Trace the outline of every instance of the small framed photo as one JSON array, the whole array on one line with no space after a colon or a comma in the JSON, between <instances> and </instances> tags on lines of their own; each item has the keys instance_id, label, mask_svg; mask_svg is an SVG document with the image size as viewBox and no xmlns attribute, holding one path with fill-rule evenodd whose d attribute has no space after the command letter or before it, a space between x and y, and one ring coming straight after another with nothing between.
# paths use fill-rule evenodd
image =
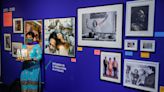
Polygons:
<instances>
[{"instance_id":1,"label":"small framed photo","mask_svg":"<svg viewBox=\"0 0 164 92\"><path fill-rule=\"evenodd\" d=\"M22 47L22 43L18 42L12 42L12 55L13 57L17 57L17 50L20 49L21 51Z\"/></svg>"},{"instance_id":2,"label":"small framed photo","mask_svg":"<svg viewBox=\"0 0 164 92\"><path fill-rule=\"evenodd\" d=\"M99 47L116 48L122 48L122 22L123 6L122 4L118 4L116 5L99 6L95 7L81 8L78 9L78 45L83 46Z\"/></svg>"},{"instance_id":3,"label":"small framed photo","mask_svg":"<svg viewBox=\"0 0 164 92\"><path fill-rule=\"evenodd\" d=\"M124 77L123 84L124 86L138 89L146 91L155 92L159 91L158 90L158 79L159 67L159 63L157 62L144 61L136 60L129 59L125 59L124 62Z\"/></svg>"},{"instance_id":4,"label":"small framed photo","mask_svg":"<svg viewBox=\"0 0 164 92\"><path fill-rule=\"evenodd\" d=\"M154 11L155 5L153 0L149 0L143 1L137 0L139 1L131 1L127 2L126 11L126 36L144 37L153 37L154 31Z\"/></svg>"},{"instance_id":5,"label":"small framed photo","mask_svg":"<svg viewBox=\"0 0 164 92\"><path fill-rule=\"evenodd\" d=\"M127 50L137 51L138 43L138 41L136 40L127 40L126 38L124 45L125 43L124 49Z\"/></svg>"},{"instance_id":6,"label":"small framed photo","mask_svg":"<svg viewBox=\"0 0 164 92\"><path fill-rule=\"evenodd\" d=\"M109 52L101 52L101 56L100 61L101 59L100 68L100 79L103 80L113 82L120 83L121 81L121 53Z\"/></svg>"},{"instance_id":7,"label":"small framed photo","mask_svg":"<svg viewBox=\"0 0 164 92\"><path fill-rule=\"evenodd\" d=\"M155 40L141 40L140 43L140 51L154 52L155 52Z\"/></svg>"},{"instance_id":8,"label":"small framed photo","mask_svg":"<svg viewBox=\"0 0 164 92\"><path fill-rule=\"evenodd\" d=\"M33 32L35 36L34 39L35 42L39 43L42 48L42 44L43 38L42 40L43 36L42 25L43 27L42 23L43 24L42 20L27 20L25 21L24 22L24 44L27 44L27 39L26 34L29 32Z\"/></svg>"},{"instance_id":9,"label":"small framed photo","mask_svg":"<svg viewBox=\"0 0 164 92\"><path fill-rule=\"evenodd\" d=\"M14 18L13 21L13 33L23 33L23 18Z\"/></svg>"},{"instance_id":10,"label":"small framed photo","mask_svg":"<svg viewBox=\"0 0 164 92\"><path fill-rule=\"evenodd\" d=\"M11 51L11 34L4 34L4 49L7 51Z\"/></svg>"}]
</instances>

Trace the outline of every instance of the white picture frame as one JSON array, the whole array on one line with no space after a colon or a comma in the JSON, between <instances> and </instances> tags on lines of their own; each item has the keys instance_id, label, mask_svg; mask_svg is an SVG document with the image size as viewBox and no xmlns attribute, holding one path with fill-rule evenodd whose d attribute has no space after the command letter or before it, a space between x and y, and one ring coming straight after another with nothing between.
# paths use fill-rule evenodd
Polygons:
<instances>
[{"instance_id":1,"label":"white picture frame","mask_svg":"<svg viewBox=\"0 0 164 92\"><path fill-rule=\"evenodd\" d=\"M124 74L123 85L127 87L143 90L145 91L156 92L158 91L158 78L159 68L159 64L158 62L144 61L138 60L128 59L124 59Z\"/></svg>"},{"instance_id":2,"label":"white picture frame","mask_svg":"<svg viewBox=\"0 0 164 92\"><path fill-rule=\"evenodd\" d=\"M26 34L30 31L34 32L34 35L38 36L33 39L36 39L35 43L36 41L42 48L43 42L43 28L42 30L43 26L43 21L40 19L36 20L25 20L24 23L24 44L27 44L26 39Z\"/></svg>"},{"instance_id":3,"label":"white picture frame","mask_svg":"<svg viewBox=\"0 0 164 92\"><path fill-rule=\"evenodd\" d=\"M81 46L101 47L112 48L122 48L122 20L123 10L123 6L122 4L118 4L116 5L112 5L100 6L83 8L79 8L78 11L78 45Z\"/></svg>"},{"instance_id":4,"label":"white picture frame","mask_svg":"<svg viewBox=\"0 0 164 92\"><path fill-rule=\"evenodd\" d=\"M44 48L45 54L46 54L62 56L73 57L75 57L76 52L75 51L75 40L76 36L75 27L75 17L68 17L64 18L58 18L48 19L44 19L44 44L45 50ZM61 34L64 41L64 44L69 44L69 48L65 49L66 48L58 37L59 34ZM58 40L58 44L57 42L55 46L51 46L54 45L54 41L55 41ZM60 29L62 25L63 29Z\"/></svg>"},{"instance_id":5,"label":"white picture frame","mask_svg":"<svg viewBox=\"0 0 164 92\"><path fill-rule=\"evenodd\" d=\"M138 47L138 40L125 39L124 42L124 49L127 50L133 51L137 51Z\"/></svg>"},{"instance_id":6,"label":"white picture frame","mask_svg":"<svg viewBox=\"0 0 164 92\"><path fill-rule=\"evenodd\" d=\"M23 18L13 18L13 33L23 33Z\"/></svg>"},{"instance_id":7,"label":"white picture frame","mask_svg":"<svg viewBox=\"0 0 164 92\"><path fill-rule=\"evenodd\" d=\"M17 49L20 49L21 51L22 47L22 43L20 42L12 42L12 55L13 57L17 57Z\"/></svg>"},{"instance_id":8,"label":"white picture frame","mask_svg":"<svg viewBox=\"0 0 164 92\"><path fill-rule=\"evenodd\" d=\"M151 0L141 1L143 0L139 1L140 0L136 1L128 1L126 4L126 30L125 34L126 36L139 37L153 37L154 33L154 17L155 5L155 1Z\"/></svg>"},{"instance_id":9,"label":"white picture frame","mask_svg":"<svg viewBox=\"0 0 164 92\"><path fill-rule=\"evenodd\" d=\"M11 34L5 33L4 36L4 49L7 51L11 51Z\"/></svg>"},{"instance_id":10,"label":"white picture frame","mask_svg":"<svg viewBox=\"0 0 164 92\"><path fill-rule=\"evenodd\" d=\"M155 40L140 40L140 51L153 52L155 52Z\"/></svg>"},{"instance_id":11,"label":"white picture frame","mask_svg":"<svg viewBox=\"0 0 164 92\"><path fill-rule=\"evenodd\" d=\"M111 52L101 52L101 55L100 62L101 60L100 65L100 79L103 80L111 82L120 83L121 81L121 53ZM117 61L116 62L116 63L113 62ZM115 57L115 61L114 59Z\"/></svg>"}]
</instances>

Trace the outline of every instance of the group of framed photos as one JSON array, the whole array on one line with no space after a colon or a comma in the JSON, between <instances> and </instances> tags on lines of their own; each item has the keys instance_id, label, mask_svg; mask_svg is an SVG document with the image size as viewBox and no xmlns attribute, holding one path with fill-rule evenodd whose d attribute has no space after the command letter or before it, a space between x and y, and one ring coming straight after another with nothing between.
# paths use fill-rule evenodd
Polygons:
<instances>
[{"instance_id":1,"label":"group of framed photos","mask_svg":"<svg viewBox=\"0 0 164 92\"><path fill-rule=\"evenodd\" d=\"M147 91L156 92L157 92L158 88L158 82L159 64L158 62L148 61L139 60L129 59L124 59L123 80L123 86L134 88ZM115 52L101 52L100 61L100 79L103 80L117 83L121 83L121 65L123 61L122 61L121 57L121 53Z\"/></svg>"},{"instance_id":2,"label":"group of framed photos","mask_svg":"<svg viewBox=\"0 0 164 92\"><path fill-rule=\"evenodd\" d=\"M78 12L78 45L81 46L102 47L109 48L115 48L122 49L122 32L123 8L123 4L117 4L115 5L110 5L91 7L83 8L79 8L77 12ZM24 43L26 43L26 34L30 31L34 32L35 36L35 41L39 42L42 47L42 41L44 41L44 50L45 54L57 55L62 56L75 57L75 36L76 38L75 29L75 17L70 17L66 18L60 18L44 19L44 33L42 33L42 28L43 20L32 20L24 21L24 27L22 18L13 18L13 33L24 33ZM153 37L154 29L154 9L155 5L153 0L148 0L144 1L130 1L126 3L126 25L125 36L130 37ZM129 87L135 88L148 91L154 91L158 90L158 77L159 63L146 61L128 59L124 59L124 76L123 85ZM121 82L121 66L122 62L121 53L115 52L101 52L100 75L100 79L103 80L119 83ZM16 50L22 47L22 43L16 42L11 42L11 34L4 34L4 46L6 51L11 51L12 47L12 53L13 57L16 57ZM155 40L140 40L140 51L155 52ZM131 39L126 39L124 43L125 50L137 51L138 47L138 41ZM42 36L44 35L44 39Z\"/></svg>"},{"instance_id":3,"label":"group of framed photos","mask_svg":"<svg viewBox=\"0 0 164 92\"><path fill-rule=\"evenodd\" d=\"M155 52L155 40L140 40L140 51L149 52ZM126 39L124 43L124 48L125 50L136 51L138 50L138 40Z\"/></svg>"}]
</instances>

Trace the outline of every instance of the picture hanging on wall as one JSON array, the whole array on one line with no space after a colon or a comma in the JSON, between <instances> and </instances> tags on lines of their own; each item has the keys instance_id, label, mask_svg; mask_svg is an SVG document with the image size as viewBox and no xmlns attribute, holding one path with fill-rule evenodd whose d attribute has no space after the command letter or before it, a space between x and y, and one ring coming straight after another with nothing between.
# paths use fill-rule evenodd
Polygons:
<instances>
[{"instance_id":1,"label":"picture hanging on wall","mask_svg":"<svg viewBox=\"0 0 164 92\"><path fill-rule=\"evenodd\" d=\"M75 18L73 17L69 17L71 18L63 18L49 19L45 19L44 22L44 37L45 35L44 39L45 43L44 41L45 52L46 54L57 55L64 56L75 57Z\"/></svg>"},{"instance_id":2,"label":"picture hanging on wall","mask_svg":"<svg viewBox=\"0 0 164 92\"><path fill-rule=\"evenodd\" d=\"M130 39L126 40L128 39L124 40L125 41L124 45L125 43L124 49L127 50L137 51L138 43L138 41L136 40L128 40Z\"/></svg>"},{"instance_id":3,"label":"picture hanging on wall","mask_svg":"<svg viewBox=\"0 0 164 92\"><path fill-rule=\"evenodd\" d=\"M13 21L13 33L23 33L23 19L21 18L14 18Z\"/></svg>"},{"instance_id":4,"label":"picture hanging on wall","mask_svg":"<svg viewBox=\"0 0 164 92\"><path fill-rule=\"evenodd\" d=\"M158 77L159 67L159 63L157 62L139 61L141 60L139 60L125 59L124 62L124 76L123 85L129 87L138 89L146 91L157 92L158 90Z\"/></svg>"},{"instance_id":5,"label":"picture hanging on wall","mask_svg":"<svg viewBox=\"0 0 164 92\"><path fill-rule=\"evenodd\" d=\"M104 80L112 82L120 83L121 81L121 53L107 52L101 52L101 56L100 60L101 58L100 71L100 79L103 80Z\"/></svg>"},{"instance_id":6,"label":"picture hanging on wall","mask_svg":"<svg viewBox=\"0 0 164 92\"><path fill-rule=\"evenodd\" d=\"M11 51L11 34L4 34L4 49L7 51Z\"/></svg>"},{"instance_id":7,"label":"picture hanging on wall","mask_svg":"<svg viewBox=\"0 0 164 92\"><path fill-rule=\"evenodd\" d=\"M154 52L155 52L155 40L141 40L140 43L140 51Z\"/></svg>"},{"instance_id":8,"label":"picture hanging on wall","mask_svg":"<svg viewBox=\"0 0 164 92\"><path fill-rule=\"evenodd\" d=\"M83 46L101 47L114 48L122 48L122 23L123 5L121 4L117 4L119 5L114 5L100 6L96 7L80 8L78 10L78 45Z\"/></svg>"},{"instance_id":9,"label":"picture hanging on wall","mask_svg":"<svg viewBox=\"0 0 164 92\"><path fill-rule=\"evenodd\" d=\"M126 11L126 36L130 36L143 37L153 37L154 29L154 10L155 6L154 2L156 1L152 0L141 1L137 0L139 1L131 1L127 2Z\"/></svg>"},{"instance_id":10,"label":"picture hanging on wall","mask_svg":"<svg viewBox=\"0 0 164 92\"><path fill-rule=\"evenodd\" d=\"M22 43L18 42L12 42L12 55L13 57L17 57L17 49L21 49L22 47Z\"/></svg>"},{"instance_id":11,"label":"picture hanging on wall","mask_svg":"<svg viewBox=\"0 0 164 92\"><path fill-rule=\"evenodd\" d=\"M24 44L28 43L27 42L26 35L28 32L33 32L34 34L34 41L39 43L42 48L42 35L43 37L42 30L42 20L27 20L29 21L24 21Z\"/></svg>"}]
</instances>

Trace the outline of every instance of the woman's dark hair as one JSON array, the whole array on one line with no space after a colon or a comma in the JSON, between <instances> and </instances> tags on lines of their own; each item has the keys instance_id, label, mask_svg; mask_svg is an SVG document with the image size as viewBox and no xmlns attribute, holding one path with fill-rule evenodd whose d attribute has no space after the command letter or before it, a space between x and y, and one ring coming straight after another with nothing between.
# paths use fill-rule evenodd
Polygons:
<instances>
[{"instance_id":1,"label":"woman's dark hair","mask_svg":"<svg viewBox=\"0 0 164 92\"><path fill-rule=\"evenodd\" d=\"M54 39L56 42L56 46L60 44L62 44L62 41L61 43L60 39L57 38L57 33L56 32L52 32L49 37L49 42L50 40L50 39Z\"/></svg>"},{"instance_id":2,"label":"woman's dark hair","mask_svg":"<svg viewBox=\"0 0 164 92\"><path fill-rule=\"evenodd\" d=\"M25 35L28 36L26 35L31 35L33 39L35 36L34 32L30 31Z\"/></svg>"}]
</instances>

